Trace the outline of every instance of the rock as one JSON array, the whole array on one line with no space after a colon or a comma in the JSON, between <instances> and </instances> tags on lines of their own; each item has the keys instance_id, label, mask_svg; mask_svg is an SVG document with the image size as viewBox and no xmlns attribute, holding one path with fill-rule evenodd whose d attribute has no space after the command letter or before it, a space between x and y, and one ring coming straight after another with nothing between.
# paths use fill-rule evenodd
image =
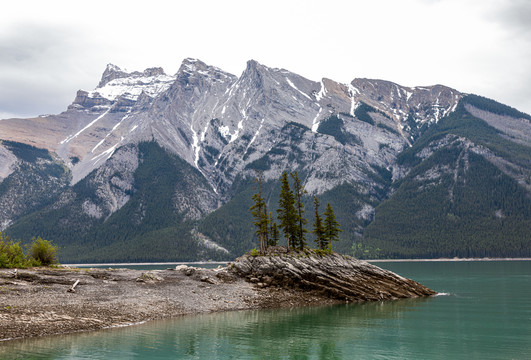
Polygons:
<instances>
[{"instance_id":1,"label":"rock","mask_svg":"<svg viewBox=\"0 0 531 360\"><path fill-rule=\"evenodd\" d=\"M271 285L273 282L274 278L270 276L264 276L262 279L263 283L267 286Z\"/></svg>"},{"instance_id":2,"label":"rock","mask_svg":"<svg viewBox=\"0 0 531 360\"><path fill-rule=\"evenodd\" d=\"M238 277L232 272L228 271L225 269L222 271L220 271L216 273L216 277L223 282L228 283L232 283L236 281L237 281Z\"/></svg>"},{"instance_id":3,"label":"rock","mask_svg":"<svg viewBox=\"0 0 531 360\"><path fill-rule=\"evenodd\" d=\"M201 282L205 282L211 284L216 284L216 281L210 277L208 276L202 276L200 280Z\"/></svg>"},{"instance_id":4,"label":"rock","mask_svg":"<svg viewBox=\"0 0 531 360\"><path fill-rule=\"evenodd\" d=\"M190 276L194 274L196 272L196 268L185 265L180 265L176 266L175 270L183 272L186 276Z\"/></svg>"},{"instance_id":5,"label":"rock","mask_svg":"<svg viewBox=\"0 0 531 360\"><path fill-rule=\"evenodd\" d=\"M356 302L363 301L376 301L428 296L436 294L436 292L414 281L403 277L392 272L353 258L335 253L322 256L308 250L303 252L293 251L288 253L262 256L255 256L245 255L235 260L230 270L256 284L261 288L269 286L274 283L286 288L298 288L302 290L317 291L333 298Z\"/></svg>"},{"instance_id":6,"label":"rock","mask_svg":"<svg viewBox=\"0 0 531 360\"><path fill-rule=\"evenodd\" d=\"M156 282L163 281L164 279L155 274L150 272L146 272L136 279L136 282Z\"/></svg>"}]
</instances>

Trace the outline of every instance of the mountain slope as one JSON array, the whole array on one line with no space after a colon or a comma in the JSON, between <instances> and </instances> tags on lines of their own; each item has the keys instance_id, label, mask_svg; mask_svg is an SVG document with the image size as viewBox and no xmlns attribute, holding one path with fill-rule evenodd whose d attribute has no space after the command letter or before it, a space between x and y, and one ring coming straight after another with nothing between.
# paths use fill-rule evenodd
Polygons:
<instances>
[{"instance_id":1,"label":"mountain slope","mask_svg":"<svg viewBox=\"0 0 531 360\"><path fill-rule=\"evenodd\" d=\"M201 175L182 160L167 153L154 142L119 148L111 160L63 193L57 201L23 218L8 229L8 234L16 238L27 238L27 234L36 233L55 240L62 250L60 255L70 261L105 261L180 260L218 258L227 253L222 249L210 248L191 233L193 220L216 207L217 203L210 189ZM114 203L118 209L105 208L108 203ZM193 188L196 198L189 196Z\"/></svg>"},{"instance_id":2,"label":"mountain slope","mask_svg":"<svg viewBox=\"0 0 531 360\"><path fill-rule=\"evenodd\" d=\"M67 188L70 178L70 173L66 167L46 150L33 147L29 145L7 141L0 141L0 159L3 165L2 178L0 178L0 231L2 231L21 217L50 203L63 191Z\"/></svg>"},{"instance_id":3,"label":"mountain slope","mask_svg":"<svg viewBox=\"0 0 531 360\"><path fill-rule=\"evenodd\" d=\"M62 246L64 259L80 261L100 260L231 258L255 246L249 211L255 170L264 171L269 210L275 213L278 196L278 180L283 171L297 170L309 194L304 201L309 219L312 212L312 196L319 196L322 204L331 203L344 230L336 249L359 256L503 256L526 252L528 237L520 235L529 222L528 202L531 186L531 135L530 116L479 96L466 95L445 86L406 87L384 80L356 79L345 85L326 78L315 82L284 69L270 68L251 60L239 77L195 59L184 59L176 75L167 75L159 67L131 73L109 64L94 91L79 91L72 105L64 113L31 119L0 120L0 137L18 148L21 142L42 148L47 160L32 160L36 165L63 170L45 179L50 184L43 199L36 201L21 191L39 180L37 166L22 168L23 156L7 146L0 146L1 199L19 199L20 209L1 216L8 233L25 239L37 234L53 239ZM485 241L475 244L476 234L480 234ZM482 197L483 187L493 195ZM18 187L12 184L16 175L20 179ZM509 242L505 250L499 238ZM446 232L437 229L443 223Z\"/></svg>"},{"instance_id":4,"label":"mountain slope","mask_svg":"<svg viewBox=\"0 0 531 360\"><path fill-rule=\"evenodd\" d=\"M531 134L529 117L489 100L475 96L466 96L454 113L431 128L426 135L413 147L403 152L399 157L400 163L413 167L408 175L394 185L396 192L376 209L375 220L366 229L362 243L370 252L369 256L398 257L508 257L531 256L531 166L531 147L510 140L514 121L520 123L520 132L513 135L523 139ZM480 114L500 125L497 129L472 114ZM509 117L502 127L498 120L500 116Z\"/></svg>"}]
</instances>

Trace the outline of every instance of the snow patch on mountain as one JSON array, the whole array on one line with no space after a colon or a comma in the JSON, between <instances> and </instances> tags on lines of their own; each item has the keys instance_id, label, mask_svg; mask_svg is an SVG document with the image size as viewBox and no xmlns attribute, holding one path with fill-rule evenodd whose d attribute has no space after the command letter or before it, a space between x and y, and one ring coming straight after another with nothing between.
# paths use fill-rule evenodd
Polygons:
<instances>
[{"instance_id":1,"label":"snow patch on mountain","mask_svg":"<svg viewBox=\"0 0 531 360\"><path fill-rule=\"evenodd\" d=\"M94 153L95 150L104 143L104 142L122 123L123 121L127 119L130 115L131 112L131 108L126 115L120 119L120 121L115 125L113 127L110 132L106 134L106 135L91 151L91 153Z\"/></svg>"},{"instance_id":2,"label":"snow patch on mountain","mask_svg":"<svg viewBox=\"0 0 531 360\"><path fill-rule=\"evenodd\" d=\"M291 80L287 77L285 77L286 80L289 85L298 92L302 95L310 100L312 100L309 95L306 94L297 88Z\"/></svg>"},{"instance_id":3,"label":"snow patch on mountain","mask_svg":"<svg viewBox=\"0 0 531 360\"><path fill-rule=\"evenodd\" d=\"M167 90L176 79L176 76L166 75L161 68L146 69L143 73L135 72L129 73L115 65L109 64L98 87L92 91L88 92L88 97L93 98L102 97L108 100L113 101L120 97L130 100L136 101L141 94L144 93L152 98Z\"/></svg>"},{"instance_id":4,"label":"snow patch on mountain","mask_svg":"<svg viewBox=\"0 0 531 360\"><path fill-rule=\"evenodd\" d=\"M109 109L102 114L92 121L87 125L76 133L66 138L59 143L59 144L63 145L62 144L70 142L73 139L77 137L82 133L93 125L98 121L104 117L109 113L110 109Z\"/></svg>"}]
</instances>

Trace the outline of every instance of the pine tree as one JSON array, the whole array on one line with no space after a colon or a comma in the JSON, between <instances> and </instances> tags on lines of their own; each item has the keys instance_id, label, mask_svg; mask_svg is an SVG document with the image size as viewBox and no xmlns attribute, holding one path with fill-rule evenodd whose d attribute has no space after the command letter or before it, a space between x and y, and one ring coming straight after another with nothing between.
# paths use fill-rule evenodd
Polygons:
<instances>
[{"instance_id":1,"label":"pine tree","mask_svg":"<svg viewBox=\"0 0 531 360\"><path fill-rule=\"evenodd\" d=\"M279 200L279 208L277 209L278 219L280 222L279 226L282 230L287 241L287 249L295 245L296 235L296 216L295 201L293 193L290 188L287 172L284 172L281 177L281 190Z\"/></svg>"},{"instance_id":2,"label":"pine tree","mask_svg":"<svg viewBox=\"0 0 531 360\"><path fill-rule=\"evenodd\" d=\"M334 212L330 204L328 202L324 215L325 217L324 222L325 238L326 244L331 251L332 245L332 241L340 240L338 236L341 231L340 226L336 219Z\"/></svg>"},{"instance_id":3,"label":"pine tree","mask_svg":"<svg viewBox=\"0 0 531 360\"><path fill-rule=\"evenodd\" d=\"M270 234L268 245L271 246L277 246L279 242L279 232L277 224L274 221L271 212L269 214Z\"/></svg>"},{"instance_id":4,"label":"pine tree","mask_svg":"<svg viewBox=\"0 0 531 360\"><path fill-rule=\"evenodd\" d=\"M325 233L325 229L323 223L323 221L319 213L319 200L314 195L315 215L315 221L314 221L312 233L316 236L315 242L317 243L319 249L324 250L327 244L326 245Z\"/></svg>"},{"instance_id":5,"label":"pine tree","mask_svg":"<svg viewBox=\"0 0 531 360\"><path fill-rule=\"evenodd\" d=\"M304 227L308 220L304 218L304 206L302 202L302 198L307 192L304 188L300 179L299 179L297 171L294 171L291 175L293 182L294 193L296 214L295 227L295 243L292 245L302 250L306 245L306 240L305 235L308 231Z\"/></svg>"},{"instance_id":6,"label":"pine tree","mask_svg":"<svg viewBox=\"0 0 531 360\"><path fill-rule=\"evenodd\" d=\"M268 240L268 220L266 204L262 194L263 175L261 172L257 172L257 176L255 180L258 185L257 189L257 193L254 194L252 198L254 202L254 206L251 206L250 210L255 220L254 224L257 228L255 232L258 237L260 246L260 251L263 253L265 250Z\"/></svg>"}]
</instances>

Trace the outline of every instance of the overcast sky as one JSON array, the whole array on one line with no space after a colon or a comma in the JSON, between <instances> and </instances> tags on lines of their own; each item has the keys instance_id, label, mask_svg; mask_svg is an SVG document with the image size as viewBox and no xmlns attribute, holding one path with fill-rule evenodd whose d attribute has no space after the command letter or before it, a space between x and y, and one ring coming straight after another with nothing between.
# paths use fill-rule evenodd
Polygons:
<instances>
[{"instance_id":1,"label":"overcast sky","mask_svg":"<svg viewBox=\"0 0 531 360\"><path fill-rule=\"evenodd\" d=\"M78 89L91 90L95 88L108 62L130 70L142 70L148 67L162 66L168 74L175 74L184 58L194 57L239 76L247 60L254 59L266 66L284 68L316 81L324 77L346 83L357 77L385 79L407 86L444 84L460 91L481 94L531 114L531 0L349 0L253 1L249 0L143 1L99 1L16 0L3 3L0 13L0 118L19 115L23 117L62 112L73 100Z\"/></svg>"}]
</instances>

